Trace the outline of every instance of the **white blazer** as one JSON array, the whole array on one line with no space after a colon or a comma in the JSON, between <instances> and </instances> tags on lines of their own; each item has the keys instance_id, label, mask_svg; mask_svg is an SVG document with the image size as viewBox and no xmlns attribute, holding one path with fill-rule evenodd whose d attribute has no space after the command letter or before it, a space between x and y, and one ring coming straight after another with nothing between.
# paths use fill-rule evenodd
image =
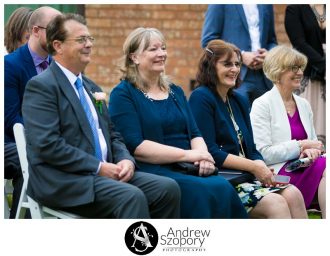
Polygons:
<instances>
[{"instance_id":1,"label":"white blazer","mask_svg":"<svg viewBox=\"0 0 330 256\"><path fill-rule=\"evenodd\" d=\"M299 157L300 153L299 145L297 141L291 139L291 130L284 103L276 86L274 85L272 89L254 101L252 107L250 115L253 131L254 140L256 144L256 147L262 155L266 163L270 168L274 168L276 174L286 162ZM309 140L317 140L313 122L313 114L310 105L307 100L297 95L293 94L301 120L307 134Z\"/></svg>"}]
</instances>

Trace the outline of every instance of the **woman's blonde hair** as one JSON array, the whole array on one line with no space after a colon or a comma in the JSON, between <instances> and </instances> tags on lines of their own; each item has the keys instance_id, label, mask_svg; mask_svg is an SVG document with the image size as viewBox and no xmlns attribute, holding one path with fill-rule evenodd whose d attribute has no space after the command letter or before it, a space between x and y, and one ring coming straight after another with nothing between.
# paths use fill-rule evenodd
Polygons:
<instances>
[{"instance_id":1,"label":"woman's blonde hair","mask_svg":"<svg viewBox=\"0 0 330 256\"><path fill-rule=\"evenodd\" d=\"M149 88L148 84L142 78L138 70L138 65L133 62L132 58L132 54L141 53L149 47L152 39L159 39L165 46L165 39L162 33L158 30L154 28L147 28L139 27L130 33L126 39L123 46L123 51L124 55L122 58L120 65L120 70L122 74L121 80L126 79L138 88L145 90ZM162 90L168 90L169 86L171 83L169 79L165 74L165 72L162 72L159 81L159 85Z\"/></svg>"},{"instance_id":2,"label":"woman's blonde hair","mask_svg":"<svg viewBox=\"0 0 330 256\"><path fill-rule=\"evenodd\" d=\"M267 78L271 80L274 83L279 81L281 75L284 71L288 70L293 66L301 66L304 71L307 64L307 57L303 54L296 50L290 47L284 45L280 45L271 49L267 54L264 61L263 66L263 70Z\"/></svg>"}]
</instances>

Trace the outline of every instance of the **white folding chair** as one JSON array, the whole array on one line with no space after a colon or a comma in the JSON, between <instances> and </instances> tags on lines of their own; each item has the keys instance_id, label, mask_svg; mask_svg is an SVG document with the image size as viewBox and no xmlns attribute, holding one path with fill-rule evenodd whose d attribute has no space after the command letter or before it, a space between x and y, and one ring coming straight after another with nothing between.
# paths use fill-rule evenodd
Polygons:
<instances>
[{"instance_id":1,"label":"white folding chair","mask_svg":"<svg viewBox=\"0 0 330 256\"><path fill-rule=\"evenodd\" d=\"M26 142L24 126L20 123L16 123L13 128L20 162L23 176L24 180L19 202L16 215L16 219L19 218L24 218L25 216L26 209L29 209L31 213L31 217L34 219L49 218L69 219L78 218L82 218L82 217L74 214L58 210L55 210L45 206L41 205L26 194L29 175L28 168L28 164L26 150Z\"/></svg>"}]
</instances>

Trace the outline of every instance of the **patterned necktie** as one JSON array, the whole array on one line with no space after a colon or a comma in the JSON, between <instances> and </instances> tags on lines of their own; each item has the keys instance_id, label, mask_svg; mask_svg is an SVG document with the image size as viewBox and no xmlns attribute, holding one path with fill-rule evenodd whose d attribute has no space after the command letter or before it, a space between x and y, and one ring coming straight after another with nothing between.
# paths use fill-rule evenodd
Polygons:
<instances>
[{"instance_id":1,"label":"patterned necktie","mask_svg":"<svg viewBox=\"0 0 330 256\"><path fill-rule=\"evenodd\" d=\"M85 96L84 90L83 89L83 85L81 79L78 77L75 83L76 88L77 88L80 99L80 101L85 112L92 131L94 140L95 148L95 155L98 159L102 161L102 156L100 144L99 140L98 133L95 123L95 121L93 117L92 112Z\"/></svg>"},{"instance_id":2,"label":"patterned necktie","mask_svg":"<svg viewBox=\"0 0 330 256\"><path fill-rule=\"evenodd\" d=\"M47 69L48 65L48 62L46 61L44 61L39 64L39 65L43 71L44 70Z\"/></svg>"}]
</instances>

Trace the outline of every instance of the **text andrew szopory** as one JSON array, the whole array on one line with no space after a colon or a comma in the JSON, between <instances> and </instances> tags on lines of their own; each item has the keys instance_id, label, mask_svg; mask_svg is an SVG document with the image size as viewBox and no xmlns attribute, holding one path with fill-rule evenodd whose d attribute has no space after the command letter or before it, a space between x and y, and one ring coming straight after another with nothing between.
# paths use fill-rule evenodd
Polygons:
<instances>
[{"instance_id":1,"label":"text andrew szopory","mask_svg":"<svg viewBox=\"0 0 330 256\"><path fill-rule=\"evenodd\" d=\"M206 238L210 236L210 230L198 230L190 229L187 227L186 229L180 230L173 230L173 228L169 229L166 235L161 235L160 238L160 244L163 245L171 247L202 247L204 243Z\"/></svg>"}]
</instances>

